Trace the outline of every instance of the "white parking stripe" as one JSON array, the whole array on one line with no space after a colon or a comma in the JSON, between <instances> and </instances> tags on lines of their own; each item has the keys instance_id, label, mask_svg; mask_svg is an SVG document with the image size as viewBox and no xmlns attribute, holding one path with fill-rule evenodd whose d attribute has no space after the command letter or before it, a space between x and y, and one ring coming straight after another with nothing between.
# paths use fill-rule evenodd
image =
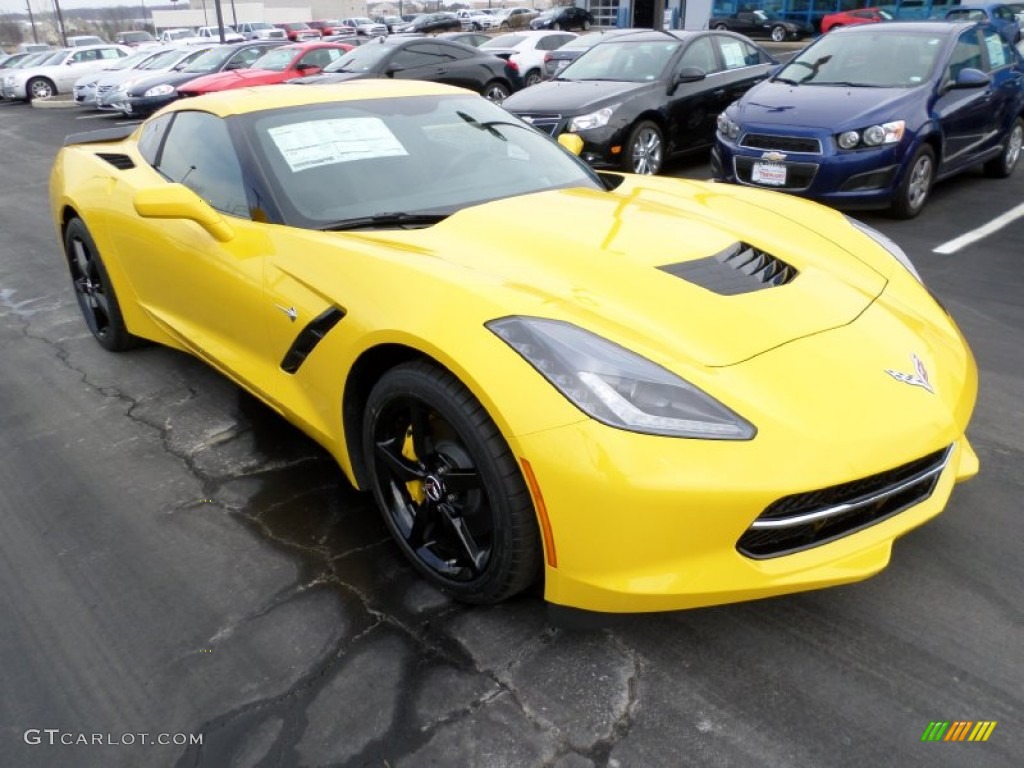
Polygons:
<instances>
[{"instance_id":1,"label":"white parking stripe","mask_svg":"<svg viewBox=\"0 0 1024 768\"><path fill-rule=\"evenodd\" d=\"M984 225L945 243L935 248L933 252L941 254L952 254L971 244L988 236L1003 228L1019 218L1024 217L1024 204L1021 204L999 216Z\"/></svg>"}]
</instances>

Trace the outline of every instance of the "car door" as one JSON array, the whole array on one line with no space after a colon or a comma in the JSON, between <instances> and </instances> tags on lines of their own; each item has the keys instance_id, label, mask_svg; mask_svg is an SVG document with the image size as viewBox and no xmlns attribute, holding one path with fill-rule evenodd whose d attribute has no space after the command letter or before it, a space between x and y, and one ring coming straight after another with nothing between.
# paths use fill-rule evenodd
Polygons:
<instances>
[{"instance_id":1,"label":"car door","mask_svg":"<svg viewBox=\"0 0 1024 768\"><path fill-rule=\"evenodd\" d=\"M76 51L72 55L68 65L55 72L54 80L58 91L68 91L72 89L75 81L83 75L99 71L116 59L121 58L124 54L117 48L92 48Z\"/></svg>"},{"instance_id":2,"label":"car door","mask_svg":"<svg viewBox=\"0 0 1024 768\"><path fill-rule=\"evenodd\" d=\"M194 221L174 218L145 220L141 228L135 219L111 227L118 254L147 311L194 353L239 381L247 381L264 394L271 391L274 367L266 350L268 316L274 311L263 298L264 260L275 252L265 225L252 221L244 173L224 119L202 111L179 111L147 122L138 147L153 169L146 187L161 187L175 182L189 188L223 216L234 236L223 242ZM136 193L136 188L125 183L112 191L112 195ZM132 202L112 209L131 208Z\"/></svg>"},{"instance_id":3,"label":"car door","mask_svg":"<svg viewBox=\"0 0 1024 768\"><path fill-rule=\"evenodd\" d=\"M419 42L405 46L394 55L388 64L387 71L396 79L405 79L426 80L445 83L449 82L450 72L447 57L443 56L438 45L431 42Z\"/></svg>"},{"instance_id":4,"label":"car door","mask_svg":"<svg viewBox=\"0 0 1024 768\"><path fill-rule=\"evenodd\" d=\"M976 87L958 89L949 87L963 69L969 68L985 71L986 65L980 39L980 29L973 28L961 34L946 64L944 78L939 86L940 92L933 106L933 110L943 136L943 145L941 163L943 171L971 164L973 157L982 150L994 130L993 99L993 89L990 84Z\"/></svg>"},{"instance_id":5,"label":"car door","mask_svg":"<svg viewBox=\"0 0 1024 768\"><path fill-rule=\"evenodd\" d=\"M700 35L691 39L670 71L670 84L683 69L695 68L705 72L705 78L695 82L677 83L667 97L670 123L669 133L674 150L686 150L712 143L717 116L723 107L719 106L725 97L726 89L719 76L722 70L711 35Z\"/></svg>"},{"instance_id":6,"label":"car door","mask_svg":"<svg viewBox=\"0 0 1024 768\"><path fill-rule=\"evenodd\" d=\"M737 37L723 34L715 34L711 37L718 60L719 69L715 77L715 88L712 93L717 105L714 123L719 113L746 93L753 85L766 79L772 63L769 57L753 44Z\"/></svg>"},{"instance_id":7,"label":"car door","mask_svg":"<svg viewBox=\"0 0 1024 768\"><path fill-rule=\"evenodd\" d=\"M981 30L986 71L992 79L991 87L992 99L989 112L992 118L988 139L979 150L985 151L1002 144L1005 137L1005 131L1019 113L1022 105L1022 90L1024 90L1024 72L1011 45L993 27Z\"/></svg>"},{"instance_id":8,"label":"car door","mask_svg":"<svg viewBox=\"0 0 1024 768\"><path fill-rule=\"evenodd\" d=\"M485 70L479 59L473 52L466 50L459 46L437 41L435 44L448 70L445 82L460 87L479 92L490 78L490 73Z\"/></svg>"}]
</instances>

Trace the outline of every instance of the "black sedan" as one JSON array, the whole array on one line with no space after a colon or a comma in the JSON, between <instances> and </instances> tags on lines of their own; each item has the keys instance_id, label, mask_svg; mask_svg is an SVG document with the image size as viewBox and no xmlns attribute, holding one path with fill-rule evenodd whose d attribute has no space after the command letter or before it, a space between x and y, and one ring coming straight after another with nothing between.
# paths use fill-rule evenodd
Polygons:
<instances>
[{"instance_id":1,"label":"black sedan","mask_svg":"<svg viewBox=\"0 0 1024 768\"><path fill-rule=\"evenodd\" d=\"M589 30L595 19L588 10L574 6L560 6L545 11L529 22L532 29L570 30L574 29Z\"/></svg>"},{"instance_id":2,"label":"black sedan","mask_svg":"<svg viewBox=\"0 0 1024 768\"><path fill-rule=\"evenodd\" d=\"M433 33L451 31L457 31L462 29L462 21L452 14L443 12L439 13L422 14L417 16L411 23L396 27L395 31L406 33Z\"/></svg>"},{"instance_id":3,"label":"black sedan","mask_svg":"<svg viewBox=\"0 0 1024 768\"><path fill-rule=\"evenodd\" d=\"M145 116L179 98L177 88L201 76L218 72L248 68L257 59L269 50L287 43L288 39L279 39L217 46L178 69L158 74L128 83L116 102L116 108L125 114L134 117Z\"/></svg>"},{"instance_id":4,"label":"black sedan","mask_svg":"<svg viewBox=\"0 0 1024 768\"><path fill-rule=\"evenodd\" d=\"M773 12L758 9L751 11L741 11L730 16L711 17L708 25L710 29L733 31L751 37L766 37L775 42L782 42L788 40L798 40L814 35L814 29L807 24L787 20Z\"/></svg>"},{"instance_id":5,"label":"black sedan","mask_svg":"<svg viewBox=\"0 0 1024 768\"><path fill-rule=\"evenodd\" d=\"M509 69L507 62L491 54L463 44L430 38L416 37L390 37L372 41L347 53L327 67L318 75L296 79L290 82L305 84L333 83L359 79L382 78L425 80L444 83L475 91L498 104L520 85L517 77Z\"/></svg>"},{"instance_id":6,"label":"black sedan","mask_svg":"<svg viewBox=\"0 0 1024 768\"><path fill-rule=\"evenodd\" d=\"M767 78L777 63L768 53L744 37L727 32L695 31L659 32L648 31L615 37L592 47L563 70L554 80L541 83L511 96L503 104L506 109L554 137L566 132L578 134L584 141L581 157L596 168L620 168L632 173L658 174L666 157L713 145L718 114L755 84Z\"/></svg>"}]
</instances>

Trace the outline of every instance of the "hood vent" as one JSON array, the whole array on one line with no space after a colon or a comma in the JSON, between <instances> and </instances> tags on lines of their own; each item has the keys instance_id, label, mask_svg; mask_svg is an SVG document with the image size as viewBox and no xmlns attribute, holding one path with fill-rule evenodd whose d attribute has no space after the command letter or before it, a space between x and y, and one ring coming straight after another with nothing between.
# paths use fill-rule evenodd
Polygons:
<instances>
[{"instance_id":1,"label":"hood vent","mask_svg":"<svg viewBox=\"0 0 1024 768\"><path fill-rule=\"evenodd\" d=\"M771 287L784 285L792 281L798 273L794 267L767 253L744 243L736 243L717 254L697 260L662 266L659 269L720 295L736 295Z\"/></svg>"},{"instance_id":2,"label":"hood vent","mask_svg":"<svg viewBox=\"0 0 1024 768\"><path fill-rule=\"evenodd\" d=\"M126 170L133 169L135 165L132 159L128 155L113 153L97 153L98 157L106 161L115 167L121 170Z\"/></svg>"}]
</instances>

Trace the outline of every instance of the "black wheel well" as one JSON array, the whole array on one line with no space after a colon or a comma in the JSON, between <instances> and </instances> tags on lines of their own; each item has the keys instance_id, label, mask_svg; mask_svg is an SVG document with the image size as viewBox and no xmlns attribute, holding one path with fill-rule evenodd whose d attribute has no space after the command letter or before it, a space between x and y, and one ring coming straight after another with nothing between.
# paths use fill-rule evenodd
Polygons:
<instances>
[{"instance_id":1,"label":"black wheel well","mask_svg":"<svg viewBox=\"0 0 1024 768\"><path fill-rule=\"evenodd\" d=\"M81 218L76 210L69 205L65 205L62 210L60 219L61 223L60 228L62 240L72 219Z\"/></svg>"},{"instance_id":2,"label":"black wheel well","mask_svg":"<svg viewBox=\"0 0 1024 768\"><path fill-rule=\"evenodd\" d=\"M367 463L362 444L362 430L365 407L371 391L379 379L389 370L403 363L418 360L430 362L443 368L441 364L419 350L399 344L384 344L369 349L363 352L350 369L343 392L342 417L345 440L354 478L358 487L365 490L369 485Z\"/></svg>"}]
</instances>

